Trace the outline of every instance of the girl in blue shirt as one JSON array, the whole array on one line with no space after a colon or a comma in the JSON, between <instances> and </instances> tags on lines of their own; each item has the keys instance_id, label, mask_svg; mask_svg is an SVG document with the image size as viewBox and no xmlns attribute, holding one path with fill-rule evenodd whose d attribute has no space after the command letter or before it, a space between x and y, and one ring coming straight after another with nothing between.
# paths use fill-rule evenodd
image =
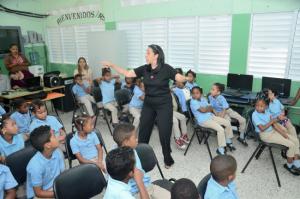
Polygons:
<instances>
[{"instance_id":1,"label":"girl in blue shirt","mask_svg":"<svg viewBox=\"0 0 300 199\"><path fill-rule=\"evenodd\" d=\"M269 143L273 143L283 145L288 147L287 156L287 162L284 166L288 171L295 175L300 175L300 163L299 159L300 155L299 146L299 142L298 138L282 130L282 128L278 128L278 125L273 125L278 122L278 118L272 118L272 116L267 109L267 104L263 99L259 99L256 103L255 110L252 115L252 120L256 131L259 135L262 141Z\"/></svg>"},{"instance_id":2,"label":"girl in blue shirt","mask_svg":"<svg viewBox=\"0 0 300 199\"><path fill-rule=\"evenodd\" d=\"M70 147L71 145L72 152L76 157L78 160L80 164L91 163L96 164L104 173L105 171L105 167L103 161L103 150L100 142L96 134L93 130L95 120L90 117L90 116L83 114L82 116L78 116L75 120L75 126L77 130L77 131L73 137L70 142Z\"/></svg>"},{"instance_id":3,"label":"girl in blue shirt","mask_svg":"<svg viewBox=\"0 0 300 199\"><path fill-rule=\"evenodd\" d=\"M216 116L221 117L231 122L231 118L238 120L239 124L239 129L240 136L236 139L245 146L249 146L248 145L245 139L246 121L246 119L244 118L238 113L230 108L228 103L224 96L221 94L224 90L224 85L219 83L215 83L212 87L210 92L209 101L213 108L213 111Z\"/></svg>"},{"instance_id":4,"label":"girl in blue shirt","mask_svg":"<svg viewBox=\"0 0 300 199\"><path fill-rule=\"evenodd\" d=\"M4 162L6 157L15 152L20 150L24 148L24 142L23 138L21 134L18 134L18 128L15 121L8 116L10 115L2 115L4 116L0 116L0 152L1 156L0 158L2 162Z\"/></svg>"},{"instance_id":5,"label":"girl in blue shirt","mask_svg":"<svg viewBox=\"0 0 300 199\"><path fill-rule=\"evenodd\" d=\"M198 86L199 85L195 82L196 78L196 73L191 70L190 70L186 72L185 76L188 77L189 80L186 82L185 86L189 88L191 91L193 87Z\"/></svg>"},{"instance_id":6,"label":"girl in blue shirt","mask_svg":"<svg viewBox=\"0 0 300 199\"><path fill-rule=\"evenodd\" d=\"M136 85L133 91L133 96L129 104L129 109L130 115L131 113L134 118L134 120L133 125L134 125L136 129L138 129L140 121L141 111L143 106L143 102L145 97L144 89L144 83L139 79L137 80L136 81Z\"/></svg>"}]
</instances>

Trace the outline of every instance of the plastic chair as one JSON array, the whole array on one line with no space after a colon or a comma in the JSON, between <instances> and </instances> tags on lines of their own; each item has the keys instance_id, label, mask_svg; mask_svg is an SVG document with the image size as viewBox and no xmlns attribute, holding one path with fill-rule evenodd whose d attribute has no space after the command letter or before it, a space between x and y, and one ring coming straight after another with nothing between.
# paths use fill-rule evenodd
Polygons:
<instances>
[{"instance_id":1,"label":"plastic chair","mask_svg":"<svg viewBox=\"0 0 300 199\"><path fill-rule=\"evenodd\" d=\"M206 193L207 184L210 178L211 178L211 174L206 175L203 179L202 177L202 179L199 183L197 187L198 192L200 195L202 199L204 199L205 191Z\"/></svg>"}]
</instances>

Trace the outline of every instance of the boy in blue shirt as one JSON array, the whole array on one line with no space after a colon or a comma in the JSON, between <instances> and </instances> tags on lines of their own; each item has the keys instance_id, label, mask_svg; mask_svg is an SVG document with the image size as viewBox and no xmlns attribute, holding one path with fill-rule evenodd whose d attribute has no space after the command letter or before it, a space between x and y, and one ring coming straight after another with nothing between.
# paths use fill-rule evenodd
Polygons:
<instances>
[{"instance_id":1,"label":"boy in blue shirt","mask_svg":"<svg viewBox=\"0 0 300 199\"><path fill-rule=\"evenodd\" d=\"M135 78L127 77L126 76L123 82L122 80L121 89L127 89L130 93L132 97L134 93L135 83L136 83L135 80L136 82Z\"/></svg>"},{"instance_id":2,"label":"boy in blue shirt","mask_svg":"<svg viewBox=\"0 0 300 199\"><path fill-rule=\"evenodd\" d=\"M80 103L84 104L85 107L87 111L90 116L94 116L95 115L93 109L91 105L96 103L94 97L90 95L91 91L91 88L88 82L86 81L84 82L81 74L77 74L74 76L74 80L75 84L72 88L72 91L73 93Z\"/></svg>"},{"instance_id":3,"label":"boy in blue shirt","mask_svg":"<svg viewBox=\"0 0 300 199\"><path fill-rule=\"evenodd\" d=\"M144 187L148 192L150 198L170 198L170 193L166 190L156 185L152 184L151 185L151 180L149 176L147 175L143 169L138 155L135 149L138 143L138 141L135 128L132 124L126 123L122 124L120 124L114 129L113 136L114 141L117 143L118 147L129 147L134 150L135 162L135 169L134 174L138 174L138 175L142 176L142 180L143 184L139 185L136 183L138 183L135 178L136 177L129 179L128 184L130 188L130 193L131 191L132 195L137 196L142 193L141 188L143 191Z\"/></svg>"},{"instance_id":4,"label":"boy in blue shirt","mask_svg":"<svg viewBox=\"0 0 300 199\"><path fill-rule=\"evenodd\" d=\"M233 157L229 155L217 155L211 162L210 167L211 177L208 182L205 194L204 199L238 199L238 197L236 191L236 185L234 181L235 177L236 177L237 163L234 157Z\"/></svg>"},{"instance_id":5,"label":"boy in blue shirt","mask_svg":"<svg viewBox=\"0 0 300 199\"><path fill-rule=\"evenodd\" d=\"M16 197L16 191L15 186L16 188L18 184L12 174L9 168L6 166L2 164L0 164L0 198L3 199L15 199Z\"/></svg>"},{"instance_id":6,"label":"boy in blue shirt","mask_svg":"<svg viewBox=\"0 0 300 199\"><path fill-rule=\"evenodd\" d=\"M175 84L176 85L173 89L174 94L177 96L180 106L182 113L184 113L186 116L188 111L186 104L186 101L190 99L191 97L191 93L189 88L187 87L185 87L184 83L176 81Z\"/></svg>"},{"instance_id":7,"label":"boy in blue shirt","mask_svg":"<svg viewBox=\"0 0 300 199\"><path fill-rule=\"evenodd\" d=\"M102 77L101 77L99 82L99 86L101 90L103 99L102 100L104 108L109 110L111 113L112 118L113 126L115 126L119 123L118 114L118 105L115 99L114 93L115 91L115 84L116 82L120 83L119 76L112 76L111 71L109 68L103 68L102 71Z\"/></svg>"},{"instance_id":8,"label":"boy in blue shirt","mask_svg":"<svg viewBox=\"0 0 300 199\"><path fill-rule=\"evenodd\" d=\"M90 163L96 164L104 173L105 171L105 167L103 161L103 152L102 147L98 138L96 134L93 130L94 130L94 124L95 120L91 117L87 115L83 114L82 116L76 116L74 121L77 131L71 140L70 143L71 148L72 152L76 157L81 164Z\"/></svg>"},{"instance_id":9,"label":"boy in blue shirt","mask_svg":"<svg viewBox=\"0 0 300 199\"><path fill-rule=\"evenodd\" d=\"M246 121L246 119L244 118L238 113L230 108L228 103L224 96L220 94L224 91L224 85L219 83L216 83L212 86L209 97L209 101L212 106L214 114L219 117L223 118L231 122L231 118L238 120L239 124L239 129L238 129L240 134L237 140L245 146L249 146L248 145L245 139Z\"/></svg>"},{"instance_id":10,"label":"boy in blue shirt","mask_svg":"<svg viewBox=\"0 0 300 199\"><path fill-rule=\"evenodd\" d=\"M104 199L135 199L135 198L130 191L130 186L127 182L132 178L136 179L137 185L140 189L140 199L149 199L148 193L144 186L143 181L143 177L139 171L135 167L135 157L133 149L129 147L119 147L109 152L106 158L106 163L108 174L110 175L104 197Z\"/></svg>"},{"instance_id":11,"label":"boy in blue shirt","mask_svg":"<svg viewBox=\"0 0 300 199\"><path fill-rule=\"evenodd\" d=\"M31 159L28 164L26 169L27 173L27 180L26 184L27 198L31 198L35 197L42 198L54 198L53 183L55 179L65 168L64 162L64 158L62 152L58 148L59 144L58 140L49 126L41 126L33 130L33 131L30 135L30 141L32 145L37 151L35 155Z\"/></svg>"},{"instance_id":12,"label":"boy in blue shirt","mask_svg":"<svg viewBox=\"0 0 300 199\"><path fill-rule=\"evenodd\" d=\"M283 145L288 147L287 156L287 163L283 166L294 175L300 175L300 161L299 159L300 155L299 146L299 142L298 138L288 133L281 128L278 128L278 125L273 125L278 122L278 118L272 118L272 116L266 109L267 106L265 101L262 98L256 101L255 110L252 115L252 120L255 127L255 131L259 134L261 140L268 143L273 143Z\"/></svg>"},{"instance_id":13,"label":"boy in blue shirt","mask_svg":"<svg viewBox=\"0 0 300 199\"><path fill-rule=\"evenodd\" d=\"M18 134L18 128L15 121L13 119L9 118L11 117L8 114L0 116L0 158L1 162L5 162L5 158L11 154L24 148L24 142L22 134Z\"/></svg>"},{"instance_id":14,"label":"boy in blue shirt","mask_svg":"<svg viewBox=\"0 0 300 199\"><path fill-rule=\"evenodd\" d=\"M196 73L191 70L190 70L186 72L185 76L189 77L189 81L186 82L185 86L189 88L191 91L193 87L198 86L198 85L195 81L196 77Z\"/></svg>"},{"instance_id":15,"label":"boy in blue shirt","mask_svg":"<svg viewBox=\"0 0 300 199\"><path fill-rule=\"evenodd\" d=\"M21 98L14 101L14 105L16 110L11 116L11 118L15 120L19 129L19 134L22 134L24 141L27 141L29 138L29 129L31 121L31 116L29 112L28 103L22 98Z\"/></svg>"},{"instance_id":16,"label":"boy in blue shirt","mask_svg":"<svg viewBox=\"0 0 300 199\"><path fill-rule=\"evenodd\" d=\"M208 104L207 100L202 97L202 89L199 87L195 86L192 90L192 99L190 103L190 105L192 112L196 119L199 125L200 125L206 128L210 128L216 130L217 132L218 147L217 152L219 154L225 154L225 149L226 145L232 150L236 150L232 143L231 139L233 135L231 124L229 121L223 118L213 115L213 108ZM222 127L223 125L225 129Z\"/></svg>"},{"instance_id":17,"label":"boy in blue shirt","mask_svg":"<svg viewBox=\"0 0 300 199\"><path fill-rule=\"evenodd\" d=\"M32 103L32 114L35 116L30 125L29 132L30 130L30 134L35 128L45 125L50 126L50 127L54 132L55 135L58 139L61 144L60 144L59 148L63 151L65 151L65 147L64 145L66 133L63 128L63 125L58 121L56 117L48 115L45 103L40 100L34 100Z\"/></svg>"},{"instance_id":18,"label":"boy in blue shirt","mask_svg":"<svg viewBox=\"0 0 300 199\"><path fill-rule=\"evenodd\" d=\"M132 98L129 104L129 111L132 115L134 119L133 125L134 125L136 129L138 129L140 120L141 112L143 106L143 102L145 97L144 89L144 83L139 79L137 80L136 81L136 85L134 88L133 93L134 93Z\"/></svg>"}]
</instances>

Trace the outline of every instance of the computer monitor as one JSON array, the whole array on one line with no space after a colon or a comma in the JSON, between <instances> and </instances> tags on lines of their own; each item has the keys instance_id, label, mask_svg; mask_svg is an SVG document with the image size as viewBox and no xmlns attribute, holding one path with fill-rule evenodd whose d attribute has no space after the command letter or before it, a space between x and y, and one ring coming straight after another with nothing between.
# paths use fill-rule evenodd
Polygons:
<instances>
[{"instance_id":1,"label":"computer monitor","mask_svg":"<svg viewBox=\"0 0 300 199\"><path fill-rule=\"evenodd\" d=\"M252 91L253 77L253 75L249 75L239 74L228 73L227 78L227 88L232 89L244 91Z\"/></svg>"},{"instance_id":2,"label":"computer monitor","mask_svg":"<svg viewBox=\"0 0 300 199\"><path fill-rule=\"evenodd\" d=\"M290 96L291 80L291 79L276 78L272 77L262 77L262 90L264 90L270 88L276 90L278 93L279 97L286 98L287 98Z\"/></svg>"},{"instance_id":3,"label":"computer monitor","mask_svg":"<svg viewBox=\"0 0 300 199\"><path fill-rule=\"evenodd\" d=\"M35 77L25 79L25 80L27 87L36 87L41 86L41 77L39 76Z\"/></svg>"}]
</instances>

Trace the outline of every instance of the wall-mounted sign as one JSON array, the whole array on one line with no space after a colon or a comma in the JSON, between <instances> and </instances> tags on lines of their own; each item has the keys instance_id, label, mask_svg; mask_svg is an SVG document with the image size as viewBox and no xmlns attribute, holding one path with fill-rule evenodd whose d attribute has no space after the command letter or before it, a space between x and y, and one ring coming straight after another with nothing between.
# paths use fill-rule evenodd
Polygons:
<instances>
[{"instance_id":1,"label":"wall-mounted sign","mask_svg":"<svg viewBox=\"0 0 300 199\"><path fill-rule=\"evenodd\" d=\"M105 18L103 14L99 11L96 11L93 10L89 11L85 11L69 13L63 14L59 17L57 19L57 24L59 25L65 21L77 20L91 18L98 18L103 21L105 20Z\"/></svg>"}]
</instances>

